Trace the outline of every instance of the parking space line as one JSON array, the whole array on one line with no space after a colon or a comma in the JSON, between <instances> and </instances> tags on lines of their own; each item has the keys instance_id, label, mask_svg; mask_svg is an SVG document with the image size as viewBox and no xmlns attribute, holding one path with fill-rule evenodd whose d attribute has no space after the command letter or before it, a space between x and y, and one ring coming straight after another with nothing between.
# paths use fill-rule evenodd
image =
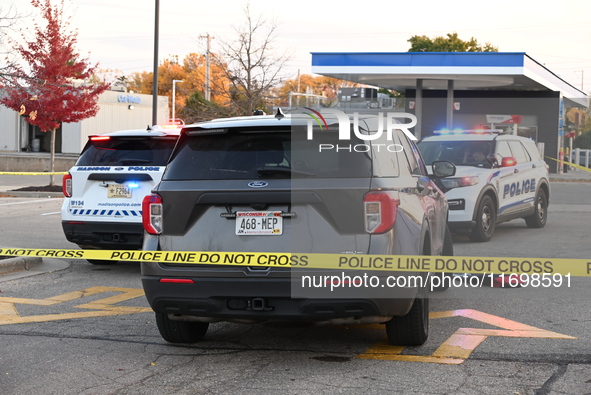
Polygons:
<instances>
[{"instance_id":1,"label":"parking space line","mask_svg":"<svg viewBox=\"0 0 591 395\"><path fill-rule=\"evenodd\" d=\"M132 299L145 295L142 289L120 288L114 287L93 287L76 291L43 299L35 299L4 297L0 297L0 325L24 323L44 322L80 318L85 318L153 312L151 308L141 307L115 305L117 304ZM50 306L79 299L96 295L104 292L118 292L119 294L106 297L102 299L74 306L76 308L91 310L82 312L72 312L57 314L48 314L29 316L21 316L18 311L15 305L20 304L43 306Z\"/></svg>"},{"instance_id":2,"label":"parking space line","mask_svg":"<svg viewBox=\"0 0 591 395\"><path fill-rule=\"evenodd\" d=\"M8 316L9 317L14 316L18 316L19 315L13 303L0 303L0 317Z\"/></svg>"},{"instance_id":3,"label":"parking space line","mask_svg":"<svg viewBox=\"0 0 591 395\"><path fill-rule=\"evenodd\" d=\"M430 313L430 319L458 317L470 318L476 321L495 326L500 329L460 328L447 339L430 355L422 356L401 354L405 348L389 345L386 340L382 340L366 350L363 354L356 356L361 359L369 359L449 364L458 364L463 363L480 344L489 337L543 338L550 339L578 339L574 337L538 328L501 317L471 309L456 310ZM364 328L383 328L383 326L369 325Z\"/></svg>"},{"instance_id":4,"label":"parking space line","mask_svg":"<svg viewBox=\"0 0 591 395\"><path fill-rule=\"evenodd\" d=\"M120 305L122 302L144 296L144 291L140 289L109 287L92 287L42 299L36 299L5 297L0 297L0 325L56 321L61 320L134 314L152 312L152 308ZM386 339L379 341L356 358L364 359L432 363L456 365L462 363L469 358L472 352L490 336L497 337L562 339L577 339L574 337L538 328L476 310L464 309L451 311L433 312L429 315L431 319L449 318L458 317L469 318L482 323L489 324L498 328L459 328L430 355L407 355L403 354L405 347L390 345ZM83 309L91 311L46 314L27 316L21 316L15 306L19 304L42 306L51 306L97 295L108 292L118 293L104 298L73 306L77 309ZM374 324L361 326L365 329L384 329L383 325Z\"/></svg>"},{"instance_id":5,"label":"parking space line","mask_svg":"<svg viewBox=\"0 0 591 395\"><path fill-rule=\"evenodd\" d=\"M455 357L464 360L468 358L474 349L475 349L488 337L481 335L461 335L456 332L449 337L432 355L436 357Z\"/></svg>"},{"instance_id":6,"label":"parking space line","mask_svg":"<svg viewBox=\"0 0 591 395\"><path fill-rule=\"evenodd\" d=\"M6 206L22 204L36 203L43 202L55 201L55 199L49 198L41 200L22 201L20 202L0 203L0 206Z\"/></svg>"}]
</instances>

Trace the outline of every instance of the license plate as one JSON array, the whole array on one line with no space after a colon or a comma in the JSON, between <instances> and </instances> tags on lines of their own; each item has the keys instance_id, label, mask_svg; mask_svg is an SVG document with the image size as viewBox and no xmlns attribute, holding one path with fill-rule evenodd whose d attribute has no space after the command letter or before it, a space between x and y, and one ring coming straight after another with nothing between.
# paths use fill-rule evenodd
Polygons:
<instances>
[{"instance_id":1,"label":"license plate","mask_svg":"<svg viewBox=\"0 0 591 395\"><path fill-rule=\"evenodd\" d=\"M282 235L282 221L281 212L267 211L250 211L248 212L236 212L236 224L235 231L236 235Z\"/></svg>"},{"instance_id":2,"label":"license plate","mask_svg":"<svg viewBox=\"0 0 591 395\"><path fill-rule=\"evenodd\" d=\"M131 193L131 189L126 185L118 184L108 184L107 189L108 193L107 196L109 198L130 198L132 197Z\"/></svg>"}]
</instances>

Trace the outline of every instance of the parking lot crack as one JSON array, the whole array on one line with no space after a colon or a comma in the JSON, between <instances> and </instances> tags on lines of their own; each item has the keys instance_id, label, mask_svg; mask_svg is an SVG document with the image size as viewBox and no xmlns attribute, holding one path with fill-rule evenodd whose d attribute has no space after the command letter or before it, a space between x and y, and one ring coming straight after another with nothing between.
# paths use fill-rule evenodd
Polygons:
<instances>
[{"instance_id":1,"label":"parking lot crack","mask_svg":"<svg viewBox=\"0 0 591 395\"><path fill-rule=\"evenodd\" d=\"M538 389L534 390L534 395L546 395L551 393L553 384L562 377L563 377L566 372L568 368L567 364L563 365L559 365L557 371Z\"/></svg>"}]
</instances>

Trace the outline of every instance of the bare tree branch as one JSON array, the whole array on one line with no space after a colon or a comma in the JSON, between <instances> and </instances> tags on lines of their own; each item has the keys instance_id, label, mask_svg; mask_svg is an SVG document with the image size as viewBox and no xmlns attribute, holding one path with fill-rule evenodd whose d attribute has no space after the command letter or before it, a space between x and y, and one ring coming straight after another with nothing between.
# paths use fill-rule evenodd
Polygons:
<instances>
[{"instance_id":1,"label":"bare tree branch","mask_svg":"<svg viewBox=\"0 0 591 395\"><path fill-rule=\"evenodd\" d=\"M7 46L10 42L9 34L17 31L18 25L25 17L29 16L18 12L14 4L10 4L7 9L0 7L0 54L4 58L0 62L0 72L10 69L16 61L15 55ZM0 80L5 78L4 76L0 75Z\"/></svg>"},{"instance_id":2,"label":"bare tree branch","mask_svg":"<svg viewBox=\"0 0 591 395\"><path fill-rule=\"evenodd\" d=\"M256 108L266 108L270 103L272 96L271 90L283 81L281 71L290 57L287 50L277 55L272 44L275 42L277 26L275 22L269 22L261 15L253 16L248 3L244 9L246 21L243 26L236 28L237 38L234 42L221 41L220 57L215 57L216 61L226 63L224 68L229 84L219 88L225 89L226 96L230 98L234 115L251 115Z\"/></svg>"}]
</instances>

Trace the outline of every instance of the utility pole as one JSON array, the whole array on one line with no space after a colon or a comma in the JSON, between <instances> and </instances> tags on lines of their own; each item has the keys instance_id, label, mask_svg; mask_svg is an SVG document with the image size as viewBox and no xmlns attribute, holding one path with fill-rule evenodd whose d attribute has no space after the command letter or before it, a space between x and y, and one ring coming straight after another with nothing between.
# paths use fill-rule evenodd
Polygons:
<instances>
[{"instance_id":1,"label":"utility pole","mask_svg":"<svg viewBox=\"0 0 591 395\"><path fill-rule=\"evenodd\" d=\"M175 105L176 97L175 99L176 94L175 85L177 83L183 82L183 80L179 80L173 79L172 82L172 116L171 118L172 124L176 124L175 122L176 120Z\"/></svg>"},{"instance_id":2,"label":"utility pole","mask_svg":"<svg viewBox=\"0 0 591 395\"><path fill-rule=\"evenodd\" d=\"M584 70L579 70L575 71L576 73L580 72L581 74L581 90L584 91Z\"/></svg>"},{"instance_id":3,"label":"utility pole","mask_svg":"<svg viewBox=\"0 0 591 395\"><path fill-rule=\"evenodd\" d=\"M155 17L154 40L153 79L152 100L152 125L157 125L158 121L157 117L158 113L158 53L159 31L159 0L155 0Z\"/></svg>"},{"instance_id":4,"label":"utility pole","mask_svg":"<svg viewBox=\"0 0 591 395\"><path fill-rule=\"evenodd\" d=\"M298 69L297 80L297 107L299 107L299 103L300 85L300 69Z\"/></svg>"},{"instance_id":5,"label":"utility pole","mask_svg":"<svg viewBox=\"0 0 591 395\"><path fill-rule=\"evenodd\" d=\"M216 37L210 36L208 32L206 35L201 35L200 38L203 38L207 39L206 60L206 74L205 95L205 99L210 102L210 45L211 39L213 39Z\"/></svg>"}]
</instances>

